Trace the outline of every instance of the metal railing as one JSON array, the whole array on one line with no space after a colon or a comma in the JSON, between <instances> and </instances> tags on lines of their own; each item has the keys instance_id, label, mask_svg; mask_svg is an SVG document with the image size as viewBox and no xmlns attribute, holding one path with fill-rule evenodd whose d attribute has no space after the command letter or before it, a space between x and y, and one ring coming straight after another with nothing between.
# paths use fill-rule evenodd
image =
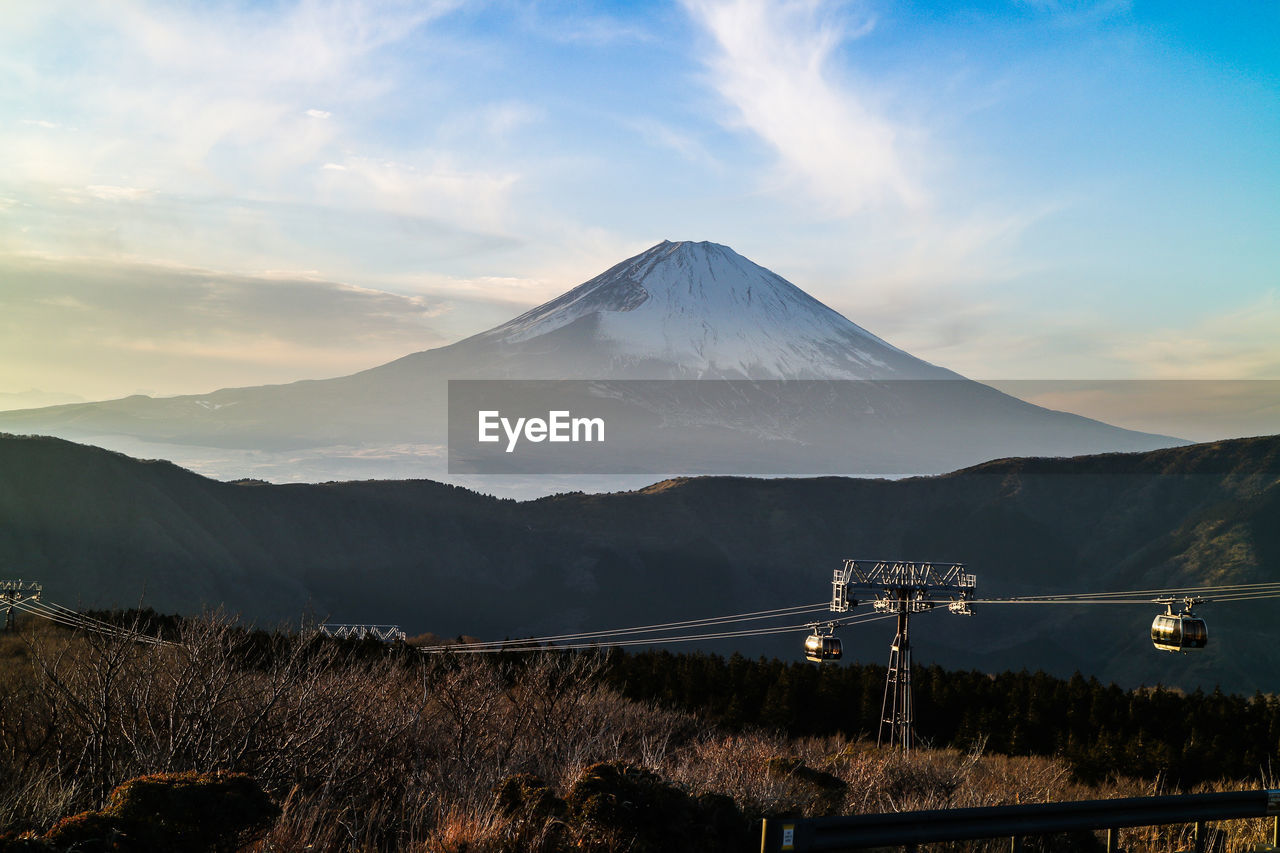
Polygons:
<instances>
[{"instance_id":1,"label":"metal railing","mask_svg":"<svg viewBox=\"0 0 1280 853\"><path fill-rule=\"evenodd\" d=\"M1195 824L1195 851L1203 851L1206 837L1205 823L1235 819L1272 817L1271 844L1280 847L1280 790L1247 791L922 811L808 819L766 819L761 831L761 853L780 853L787 851L844 851L875 847L908 847L935 842L1010 837L1012 851L1020 850L1022 837L1091 830L1108 830L1107 851L1117 850L1119 828L1176 824Z\"/></svg>"}]
</instances>

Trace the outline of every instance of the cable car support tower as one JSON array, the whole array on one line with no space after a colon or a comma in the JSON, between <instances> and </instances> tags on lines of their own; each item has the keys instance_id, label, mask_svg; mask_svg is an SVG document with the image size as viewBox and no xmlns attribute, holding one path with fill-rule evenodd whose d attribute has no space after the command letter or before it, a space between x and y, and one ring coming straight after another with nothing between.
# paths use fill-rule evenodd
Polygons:
<instances>
[{"instance_id":1,"label":"cable car support tower","mask_svg":"<svg viewBox=\"0 0 1280 853\"><path fill-rule=\"evenodd\" d=\"M913 727L911 677L910 615L931 610L944 603L951 614L973 615L970 601L976 588L976 576L967 572L963 563L937 564L929 562L846 560L842 568L834 570L832 611L847 612L863 601L870 599L876 611L897 616L897 631L891 647L877 743L882 746L886 741L890 747L900 747L905 755L912 749Z\"/></svg>"},{"instance_id":2,"label":"cable car support tower","mask_svg":"<svg viewBox=\"0 0 1280 853\"><path fill-rule=\"evenodd\" d=\"M3 630L8 631L12 630L14 626L13 610L16 604L26 599L37 600L41 599L42 589L41 584L33 582L25 582L21 580L0 580L0 609L4 609L4 617Z\"/></svg>"}]
</instances>

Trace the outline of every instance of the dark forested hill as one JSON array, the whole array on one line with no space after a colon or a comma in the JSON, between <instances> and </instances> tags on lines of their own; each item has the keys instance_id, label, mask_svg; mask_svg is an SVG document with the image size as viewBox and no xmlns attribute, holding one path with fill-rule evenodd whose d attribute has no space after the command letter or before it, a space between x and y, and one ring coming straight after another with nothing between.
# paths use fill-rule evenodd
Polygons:
<instances>
[{"instance_id":1,"label":"dark forested hill","mask_svg":"<svg viewBox=\"0 0 1280 853\"><path fill-rule=\"evenodd\" d=\"M1274 762L1280 737L1280 696L1243 696L1197 690L1191 693L1155 688L1127 691L1078 674L1064 680L1039 671L988 673L917 666L913 675L914 732L920 742L972 751L1053 756L1067 760L1077 778L1094 784L1115 775L1160 780L1172 791L1217 780L1254 779ZM694 711L711 723L736 731L757 727L786 732L790 737L844 735L876 738L881 726L885 678L884 665L815 666L811 664L658 650L627 654L615 650L608 655L607 680L628 697Z\"/></svg>"},{"instance_id":2,"label":"dark forested hill","mask_svg":"<svg viewBox=\"0 0 1280 853\"><path fill-rule=\"evenodd\" d=\"M519 504L428 481L380 481L295 485L216 482L162 462L145 462L54 438L0 436L0 575L41 580L50 599L72 606L147 605L163 611L189 611L217 603L263 622L294 621L306 611L338 621L398 622L408 630L495 638L652 623L820 601L829 597L831 572L843 557L954 560L970 564L984 596L1280 580L1280 438L1247 439L1134 454L996 461L944 476L903 480L702 478L666 481L637 492L597 495L567 494ZM1146 636L1155 607L982 607L972 620L934 612L917 620L916 661L987 671L1028 668L1069 676L1075 670L1130 685L1158 683L1280 693L1280 660L1275 603L1205 605L1212 640L1206 653L1186 657L1153 651ZM846 632L846 647L857 660L879 662L887 653L888 629L881 622ZM714 651L795 656L800 636L711 645Z\"/></svg>"}]
</instances>

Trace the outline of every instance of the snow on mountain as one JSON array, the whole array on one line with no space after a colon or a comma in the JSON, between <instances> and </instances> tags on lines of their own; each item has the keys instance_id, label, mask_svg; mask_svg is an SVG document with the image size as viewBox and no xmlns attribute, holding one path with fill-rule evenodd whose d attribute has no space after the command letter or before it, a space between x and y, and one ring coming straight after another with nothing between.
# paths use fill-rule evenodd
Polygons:
<instances>
[{"instance_id":1,"label":"snow on mountain","mask_svg":"<svg viewBox=\"0 0 1280 853\"><path fill-rule=\"evenodd\" d=\"M576 341L587 335L592 346L608 351L612 369L645 364L644 374L657 378L851 379L959 378L954 374L915 358L868 332L771 271L756 264L725 246L708 242L663 242L556 298L500 326L461 342L469 350L482 345L526 349L528 344L553 333ZM580 335L568 334L580 325Z\"/></svg>"}]
</instances>

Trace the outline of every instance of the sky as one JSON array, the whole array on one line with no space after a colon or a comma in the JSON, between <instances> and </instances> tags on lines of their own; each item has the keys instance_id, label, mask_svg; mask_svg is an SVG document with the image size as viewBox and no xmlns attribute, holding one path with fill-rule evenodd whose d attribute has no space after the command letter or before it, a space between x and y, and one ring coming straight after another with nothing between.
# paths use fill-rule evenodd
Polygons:
<instances>
[{"instance_id":1,"label":"sky","mask_svg":"<svg viewBox=\"0 0 1280 853\"><path fill-rule=\"evenodd\" d=\"M974 377L1013 380L1171 379L1280 380L1280 4L1075 1L917 3L720 0L638 3L512 2L154 2L150 0L5 0L0 50L0 405L180 393L342 375L472 335L564 291L664 239L726 243L911 354Z\"/></svg>"}]
</instances>

